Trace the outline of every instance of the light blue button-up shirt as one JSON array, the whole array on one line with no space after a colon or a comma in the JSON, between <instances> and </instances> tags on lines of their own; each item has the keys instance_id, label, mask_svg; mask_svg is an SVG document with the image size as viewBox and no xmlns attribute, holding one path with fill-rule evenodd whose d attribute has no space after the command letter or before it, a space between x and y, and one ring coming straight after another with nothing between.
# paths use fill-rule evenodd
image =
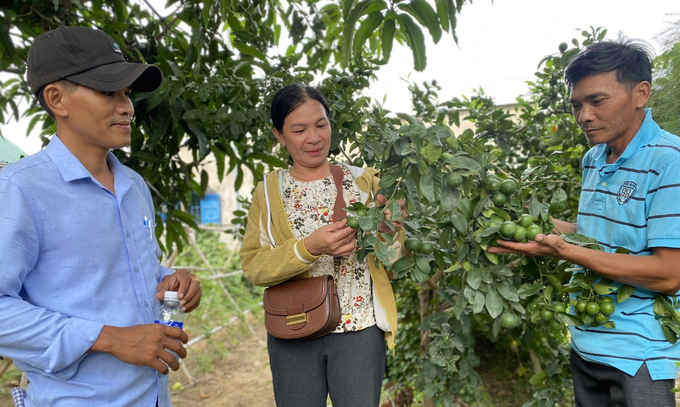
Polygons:
<instances>
[{"instance_id":1,"label":"light blue button-up shirt","mask_svg":"<svg viewBox=\"0 0 680 407\"><path fill-rule=\"evenodd\" d=\"M159 265L160 250L153 229L155 214L149 190L141 176L123 165L110 152L107 159L115 178L115 196L101 185L55 135L45 150L20 160L0 171L0 316L0 354L13 358L17 367L26 372L30 383L27 389L27 406L150 406L170 406L167 377L159 374L152 368L127 364L108 354L87 352L98 337L104 325L120 327L153 323L161 304L155 297L157 283L173 271Z\"/></svg>"}]
</instances>

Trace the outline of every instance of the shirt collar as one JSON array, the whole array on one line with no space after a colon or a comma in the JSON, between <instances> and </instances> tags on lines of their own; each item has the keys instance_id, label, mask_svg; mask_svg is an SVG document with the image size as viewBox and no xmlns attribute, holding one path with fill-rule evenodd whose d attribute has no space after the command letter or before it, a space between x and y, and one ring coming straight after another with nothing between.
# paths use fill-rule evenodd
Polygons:
<instances>
[{"instance_id":1,"label":"shirt collar","mask_svg":"<svg viewBox=\"0 0 680 407\"><path fill-rule=\"evenodd\" d=\"M65 182L68 182L85 178L89 178L98 183L83 165L63 143L55 133L45 150L59 171ZM120 162L110 150L107 156L107 162L113 173L116 184L116 188L118 191L118 181L123 182L120 186L126 189L134 178L126 171L124 166Z\"/></svg>"},{"instance_id":2,"label":"shirt collar","mask_svg":"<svg viewBox=\"0 0 680 407\"><path fill-rule=\"evenodd\" d=\"M640 128L634 137L630 142L619 159L623 162L629 158L634 154L643 146L649 143L652 137L656 136L656 132L650 130L655 124L651 117L651 108L645 108L645 118Z\"/></svg>"},{"instance_id":3,"label":"shirt collar","mask_svg":"<svg viewBox=\"0 0 680 407\"><path fill-rule=\"evenodd\" d=\"M597 167L603 169L607 167L608 171L619 168L625 161L631 157L644 146L650 142L657 132L653 131L655 126L658 127L651 117L651 108L645 108L645 118L641 126L632 140L631 140L622 154L615 163L610 164L606 164L606 160L609 153L611 151L609 147L604 144L600 145L603 147L592 157L595 159Z\"/></svg>"}]
</instances>

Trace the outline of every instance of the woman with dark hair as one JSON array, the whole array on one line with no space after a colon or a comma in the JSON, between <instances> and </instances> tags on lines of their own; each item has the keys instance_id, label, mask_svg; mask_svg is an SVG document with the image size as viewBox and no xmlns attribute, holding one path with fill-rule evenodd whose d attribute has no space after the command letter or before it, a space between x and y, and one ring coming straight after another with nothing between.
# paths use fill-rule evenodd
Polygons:
<instances>
[{"instance_id":1,"label":"woman with dark hair","mask_svg":"<svg viewBox=\"0 0 680 407\"><path fill-rule=\"evenodd\" d=\"M268 347L276 402L278 407L325 407L329 395L335 407L378 406L385 369L385 339L392 349L396 330L396 305L387 272L369 256L360 262L354 255L356 243L355 230L346 226L346 220L333 222L335 197L340 192L348 206L355 202L385 204L385 198L377 194L379 180L376 170L337 163L343 174L342 191L337 191L328 158L331 141L330 110L324 97L316 88L295 84L282 88L273 98L271 110L274 136L288 151L292 160L291 168L270 173L257 185L249 212L244 241L240 252L244 274L249 281L258 286L271 286L293 279L327 275L333 276L341 307L341 322L329 335L309 340L279 339L268 334ZM402 223L406 216L405 206L401 201L402 219L393 221L398 234L395 240L396 250L400 252L403 239ZM386 209L386 219L392 217Z\"/></svg>"}]
</instances>

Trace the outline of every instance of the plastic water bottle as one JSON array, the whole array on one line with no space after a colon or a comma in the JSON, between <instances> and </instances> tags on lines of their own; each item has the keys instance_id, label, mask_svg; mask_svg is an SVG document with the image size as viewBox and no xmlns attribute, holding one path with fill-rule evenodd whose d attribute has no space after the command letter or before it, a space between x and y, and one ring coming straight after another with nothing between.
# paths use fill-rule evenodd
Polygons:
<instances>
[{"instance_id":1,"label":"plastic water bottle","mask_svg":"<svg viewBox=\"0 0 680 407\"><path fill-rule=\"evenodd\" d=\"M164 294L164 300L158 319L154 322L183 329L184 313L180 306L177 291L166 291Z\"/></svg>"}]
</instances>

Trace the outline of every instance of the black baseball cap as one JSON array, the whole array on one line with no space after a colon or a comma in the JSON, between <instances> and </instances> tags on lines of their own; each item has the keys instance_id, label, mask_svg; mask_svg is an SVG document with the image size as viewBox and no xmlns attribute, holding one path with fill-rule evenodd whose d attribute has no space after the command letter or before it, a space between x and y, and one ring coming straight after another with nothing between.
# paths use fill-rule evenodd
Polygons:
<instances>
[{"instance_id":1,"label":"black baseball cap","mask_svg":"<svg viewBox=\"0 0 680 407\"><path fill-rule=\"evenodd\" d=\"M131 87L135 91L149 92L158 88L162 80L162 73L156 65L127 62L119 45L105 32L87 27L75 26L62 26L37 36L29 51L27 61L27 78L32 94L37 96L45 86L59 80L65 79L81 85L101 91L114 92Z\"/></svg>"}]
</instances>

